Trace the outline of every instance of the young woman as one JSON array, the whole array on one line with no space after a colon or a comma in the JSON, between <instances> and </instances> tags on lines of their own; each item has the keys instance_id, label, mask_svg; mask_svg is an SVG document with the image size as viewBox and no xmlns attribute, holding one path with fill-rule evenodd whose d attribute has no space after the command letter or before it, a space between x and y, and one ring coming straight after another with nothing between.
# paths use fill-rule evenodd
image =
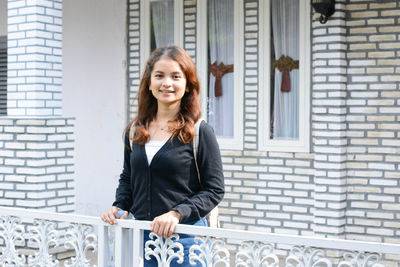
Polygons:
<instances>
[{"instance_id":1,"label":"young woman","mask_svg":"<svg viewBox=\"0 0 400 267\"><path fill-rule=\"evenodd\" d=\"M123 210L124 214L121 218L126 218L129 212L138 220L152 220L151 230L160 236L168 238L172 235L178 223L207 226L205 216L222 200L224 193L224 182L220 152L213 130L204 120L200 125L197 161L199 169L201 184L199 181L193 151L194 124L200 119L201 111L199 100L200 87L194 63L186 51L179 47L172 46L155 50L148 60L140 85L138 96L138 108L137 117L128 124L125 131L125 140L124 163L123 169L116 192L116 199L111 208L101 215L103 221L113 224L119 219L118 210ZM181 235L180 241L184 246L185 259L184 263L176 266L190 266L188 258L189 248L193 243L193 237ZM145 266L157 266L154 256L151 261L145 261ZM149 239L148 232L145 232L145 241Z\"/></svg>"}]
</instances>

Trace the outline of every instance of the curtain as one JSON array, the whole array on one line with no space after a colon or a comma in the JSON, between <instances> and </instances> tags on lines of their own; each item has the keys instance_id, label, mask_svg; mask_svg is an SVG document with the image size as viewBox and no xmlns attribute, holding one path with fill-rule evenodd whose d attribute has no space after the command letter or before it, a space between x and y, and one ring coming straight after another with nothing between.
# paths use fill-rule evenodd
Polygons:
<instances>
[{"instance_id":1,"label":"curtain","mask_svg":"<svg viewBox=\"0 0 400 267\"><path fill-rule=\"evenodd\" d=\"M209 64L215 63L220 64L221 62L225 65L234 64L234 1L230 0L208 0L208 24L209 46ZM215 77L210 72L209 79L208 116L208 122L214 129L217 136L222 137L233 137L234 86L234 74L231 72L226 74L221 78L222 92L222 96L215 96Z\"/></svg>"},{"instance_id":2,"label":"curtain","mask_svg":"<svg viewBox=\"0 0 400 267\"><path fill-rule=\"evenodd\" d=\"M275 68L274 96L273 119L273 139L297 139L299 134L299 117L298 113L299 107L299 69L294 69L290 71L290 92L281 92L282 72ZM273 41L274 46L275 58L279 59L282 55L291 57L294 60L299 60L299 0L271 0Z\"/></svg>"},{"instance_id":3,"label":"curtain","mask_svg":"<svg viewBox=\"0 0 400 267\"><path fill-rule=\"evenodd\" d=\"M174 4L173 0L159 0L157 1L151 1L151 18L153 26L156 48L172 45L174 42Z\"/></svg>"}]
</instances>

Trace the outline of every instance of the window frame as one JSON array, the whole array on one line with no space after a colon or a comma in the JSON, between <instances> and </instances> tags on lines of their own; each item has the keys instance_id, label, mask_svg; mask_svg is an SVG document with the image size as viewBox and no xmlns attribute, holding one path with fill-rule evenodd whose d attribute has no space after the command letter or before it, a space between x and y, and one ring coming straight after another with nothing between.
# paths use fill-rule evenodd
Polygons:
<instances>
[{"instance_id":1,"label":"window frame","mask_svg":"<svg viewBox=\"0 0 400 267\"><path fill-rule=\"evenodd\" d=\"M151 0L140 0L140 60L140 73L144 73L144 68L148 58L150 57L151 50L150 29L150 4ZM183 47L184 37L184 7L183 0L174 0L174 44L178 46Z\"/></svg>"},{"instance_id":2,"label":"window frame","mask_svg":"<svg viewBox=\"0 0 400 267\"><path fill-rule=\"evenodd\" d=\"M233 138L216 137L221 149L238 150L243 150L243 113L244 105L243 94L244 90L243 77L244 53L244 0L235 0L234 3L234 58L234 101L233 105L234 109L233 134ZM201 21L207 21L207 0L203 0L201 1L197 1L197 20L196 27L197 35L196 52L197 56L196 61L200 82L202 86L201 95L200 94L203 118L207 122L207 90L204 89L208 87L208 48L207 30L208 25L205 23L201 23Z\"/></svg>"},{"instance_id":3,"label":"window frame","mask_svg":"<svg viewBox=\"0 0 400 267\"><path fill-rule=\"evenodd\" d=\"M270 138L270 106L271 104L270 93L272 89L270 85L270 80L267 75L260 75L263 73L270 73L270 33L271 27L270 23L271 19L270 0L261 0L259 3L259 59L259 101L258 106L259 150L264 151L295 152L310 152L310 111L311 107L310 94L310 29L311 18L310 14L310 0L303 1L299 0L300 4L299 13L300 11L300 31L306 34L300 34L299 55L299 113L299 136L297 140L278 140Z\"/></svg>"}]
</instances>

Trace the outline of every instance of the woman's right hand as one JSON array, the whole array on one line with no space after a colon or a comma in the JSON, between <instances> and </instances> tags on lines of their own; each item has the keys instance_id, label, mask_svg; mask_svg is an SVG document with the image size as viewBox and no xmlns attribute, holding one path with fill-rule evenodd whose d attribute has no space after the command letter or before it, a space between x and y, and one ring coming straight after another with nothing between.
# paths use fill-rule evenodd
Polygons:
<instances>
[{"instance_id":1,"label":"woman's right hand","mask_svg":"<svg viewBox=\"0 0 400 267\"><path fill-rule=\"evenodd\" d=\"M124 219L128 217L128 212L121 209L115 206L113 206L110 208L100 216L103 221L112 225L117 223L116 219ZM118 215L118 211L122 211L124 212L123 216Z\"/></svg>"}]
</instances>

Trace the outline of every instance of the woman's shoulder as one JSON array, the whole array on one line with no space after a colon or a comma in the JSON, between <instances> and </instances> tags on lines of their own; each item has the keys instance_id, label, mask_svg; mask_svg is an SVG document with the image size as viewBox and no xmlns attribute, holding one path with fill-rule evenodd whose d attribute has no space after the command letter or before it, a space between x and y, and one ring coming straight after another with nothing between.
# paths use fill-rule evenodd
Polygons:
<instances>
[{"instance_id":1,"label":"woman's shoulder","mask_svg":"<svg viewBox=\"0 0 400 267\"><path fill-rule=\"evenodd\" d=\"M209 152L206 153L211 153L218 152L219 148L216 135L215 135L213 127L210 124L203 120L200 124L199 135L199 151L201 147L203 151L204 150Z\"/></svg>"},{"instance_id":2,"label":"woman's shoulder","mask_svg":"<svg viewBox=\"0 0 400 267\"><path fill-rule=\"evenodd\" d=\"M214 130L213 127L204 120L201 120L200 125L200 131L199 135L214 136L215 136Z\"/></svg>"}]
</instances>

